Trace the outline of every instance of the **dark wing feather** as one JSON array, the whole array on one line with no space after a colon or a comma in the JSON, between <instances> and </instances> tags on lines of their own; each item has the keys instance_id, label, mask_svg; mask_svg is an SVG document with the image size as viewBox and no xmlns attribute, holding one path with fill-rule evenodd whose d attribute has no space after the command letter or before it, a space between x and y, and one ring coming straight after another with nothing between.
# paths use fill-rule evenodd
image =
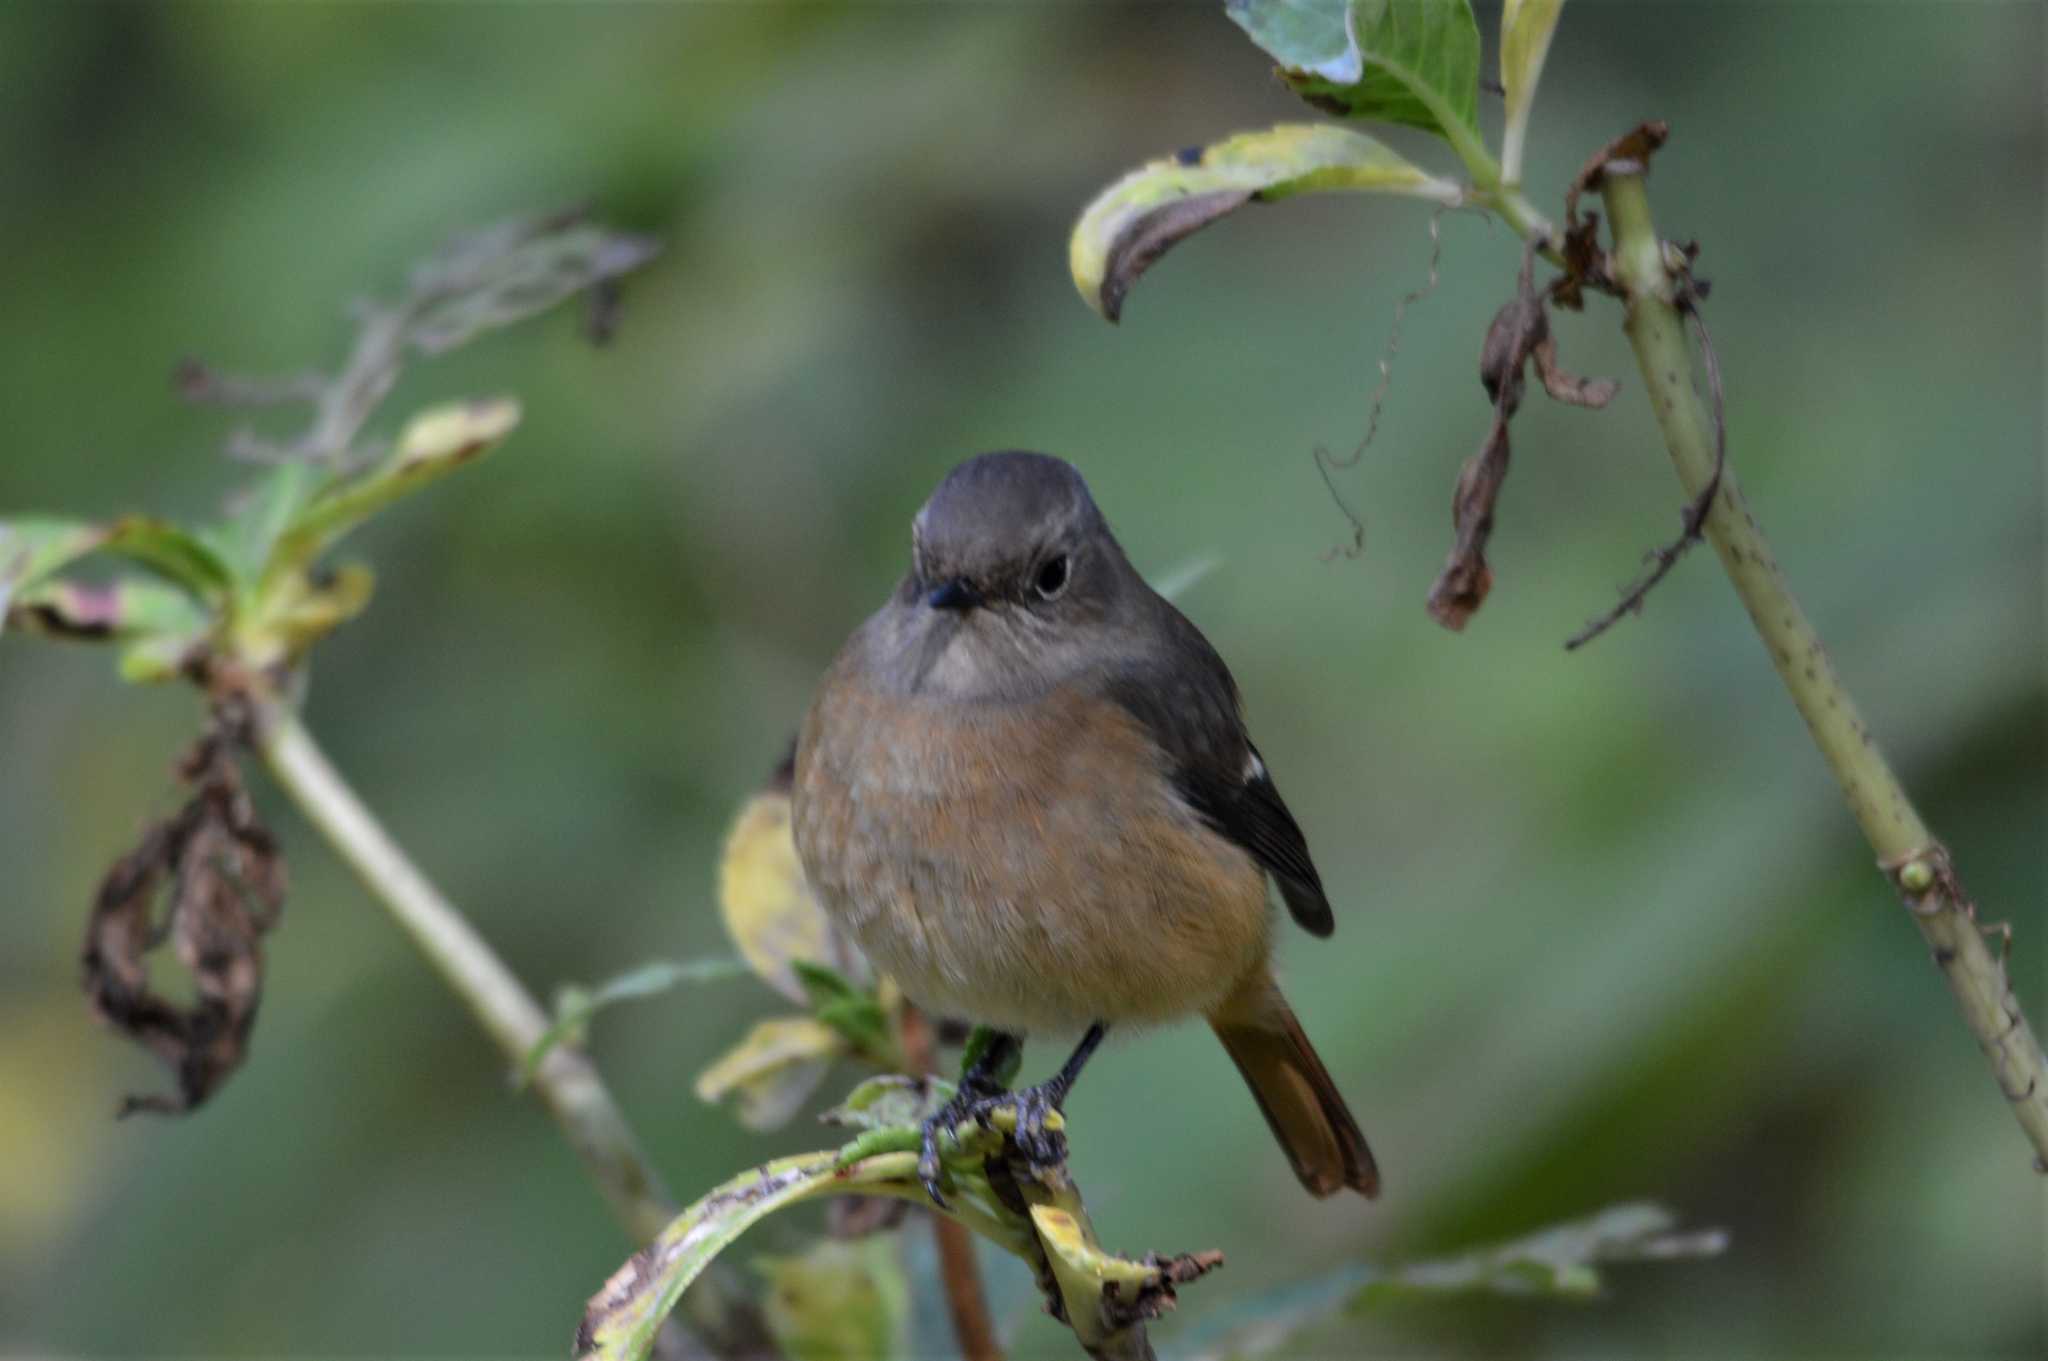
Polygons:
<instances>
[{"instance_id":1,"label":"dark wing feather","mask_svg":"<svg viewBox=\"0 0 2048 1361\"><path fill-rule=\"evenodd\" d=\"M1170 774L1182 797L1212 828L1246 850L1276 881L1293 918L1314 936L1329 937L1335 920L1303 835L1245 732L1235 683L1223 661L1193 624L1161 600L1163 628L1171 642L1164 655L1122 668L1109 680L1110 697L1142 723L1168 759Z\"/></svg>"}]
</instances>

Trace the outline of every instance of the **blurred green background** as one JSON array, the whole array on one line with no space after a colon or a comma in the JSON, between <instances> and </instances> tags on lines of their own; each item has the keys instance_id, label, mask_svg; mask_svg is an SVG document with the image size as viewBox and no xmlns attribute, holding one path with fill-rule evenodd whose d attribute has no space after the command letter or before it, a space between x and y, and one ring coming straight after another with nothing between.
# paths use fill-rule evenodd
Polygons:
<instances>
[{"instance_id":1,"label":"blurred green background","mask_svg":"<svg viewBox=\"0 0 2048 1361\"><path fill-rule=\"evenodd\" d=\"M1326 197L1249 212L1176 251L1109 329L1067 282L1064 233L1086 198L1129 165L1177 146L1308 114L1215 5L111 5L42 1L0 13L0 385L9 421L0 511L209 513L238 473L215 455L229 419L172 400L175 359L284 372L339 360L349 296L396 289L408 264L455 230L575 200L668 243L601 352L565 312L409 373L382 423L436 396L516 391L529 417L504 452L390 516L354 547L379 567L380 599L318 655L309 718L372 804L536 989L723 948L712 900L715 851L730 816L782 750L820 668L900 570L910 513L948 466L986 447L1040 447L1075 459L1141 567L1223 558L1182 603L1230 661L1340 909L1334 942L1287 941L1289 990L1375 1142L1389 1185L1379 1204L1302 1199L1215 1042L1198 1026L1118 1040L1073 1098L1077 1172L1112 1247L1226 1250L1229 1270L1189 1293L1184 1318L1339 1262L1437 1252L1646 1196L1734 1235L1722 1260L1620 1271L1602 1304L1412 1306L1332 1336L1333 1354L2048 1355L2043 1183L1922 946L1897 909L1711 559L1687 560L1638 618L1577 656L1559 646L1675 527L1678 495L1609 303L1559 326L1570 367L1625 381L1604 415L1529 402L1492 552L1499 584L1467 636L1440 631L1420 606L1449 542L1449 489L1488 419L1473 360L1518 259L1506 230L1468 215L1443 220L1443 285L1410 313L1378 442L1341 485L1368 520L1363 557L1325 559L1345 534L1309 456L1357 440L1394 303L1427 273L1427 212L1406 202ZM1733 456L1796 588L1989 916L2014 922L2021 995L2044 1017L2042 11L2033 5L1577 5L1568 9L1539 102L1527 181L1547 209L1589 150L1646 116L1674 126L1651 187L1664 234L1699 238L1728 389ZM584 1298L628 1250L569 1154L453 999L306 827L268 795L296 877L250 1062L209 1107L185 1121L111 1120L119 1094L164 1083L153 1063L91 1024L76 988L78 940L97 875L171 799L168 764L197 723L191 692L122 688L105 654L6 636L0 667L0 1353L560 1356ZM594 1052L679 1192L823 1139L806 1120L764 1139L690 1096L691 1076L779 999L733 981L604 1016ZM1006 1258L989 1264L1020 1353L1069 1354ZM788 1250L808 1229L773 1220L739 1251Z\"/></svg>"}]
</instances>

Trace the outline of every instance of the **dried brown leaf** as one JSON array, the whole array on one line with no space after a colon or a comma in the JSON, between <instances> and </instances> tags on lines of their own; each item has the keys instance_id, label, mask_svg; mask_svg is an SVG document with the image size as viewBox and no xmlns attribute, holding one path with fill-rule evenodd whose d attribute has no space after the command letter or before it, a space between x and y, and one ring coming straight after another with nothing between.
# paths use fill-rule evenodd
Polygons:
<instances>
[{"instance_id":1,"label":"dried brown leaf","mask_svg":"<svg viewBox=\"0 0 2048 1361\"><path fill-rule=\"evenodd\" d=\"M286 894L286 871L277 843L258 818L242 784L234 753L243 736L240 724L217 714L212 726L180 764L179 775L190 791L180 810L149 827L135 848L115 862L103 880L89 924L83 958L85 990L94 1015L156 1055L173 1071L177 1086L172 1094L127 1097L120 1112L184 1113L206 1101L242 1062L260 1000L263 970L262 935L275 925ZM193 980L194 999L182 1007L151 986L147 956L167 942Z\"/></svg>"}]
</instances>

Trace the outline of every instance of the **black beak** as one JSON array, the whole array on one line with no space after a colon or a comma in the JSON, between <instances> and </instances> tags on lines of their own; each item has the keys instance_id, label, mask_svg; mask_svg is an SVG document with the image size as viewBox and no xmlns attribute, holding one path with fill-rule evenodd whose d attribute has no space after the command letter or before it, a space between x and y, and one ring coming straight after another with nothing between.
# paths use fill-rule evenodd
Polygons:
<instances>
[{"instance_id":1,"label":"black beak","mask_svg":"<svg viewBox=\"0 0 2048 1361\"><path fill-rule=\"evenodd\" d=\"M933 609L962 612L973 609L982 603L982 597L966 579L954 578L932 589L925 595L925 603Z\"/></svg>"}]
</instances>

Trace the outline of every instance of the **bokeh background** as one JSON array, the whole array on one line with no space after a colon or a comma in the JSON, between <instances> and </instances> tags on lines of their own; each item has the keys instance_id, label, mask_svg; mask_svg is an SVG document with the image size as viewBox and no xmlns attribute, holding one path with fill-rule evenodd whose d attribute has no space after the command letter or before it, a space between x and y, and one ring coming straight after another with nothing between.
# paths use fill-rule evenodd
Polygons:
<instances>
[{"instance_id":1,"label":"bokeh background","mask_svg":"<svg viewBox=\"0 0 2048 1361\"><path fill-rule=\"evenodd\" d=\"M174 402L166 375L181 354L266 372L338 361L348 297L396 288L408 264L455 230L576 200L667 243L602 352L563 313L409 373L384 422L435 396L516 391L529 417L503 453L387 518L354 547L379 567L380 600L318 654L309 720L394 829L536 989L723 949L711 891L719 837L788 738L821 666L900 570L911 511L951 463L986 447L1035 446L1076 459L1139 564L1222 559L1182 602L1229 660L1340 909L1334 941L1289 940L1284 964L1303 1019L1361 1113L1389 1177L1381 1203L1302 1199L1218 1047L1198 1026L1119 1040L1073 1099L1078 1171L1112 1246L1226 1249L1230 1269L1187 1297L1187 1318L1337 1263L1437 1253L1646 1196L1733 1234L1720 1261L1620 1270L1597 1305L1451 1302L1371 1317L1326 1339L1331 1354L2043 1356L2044 1186L1923 948L1888 893L1712 560L1687 560L1638 618L1577 656L1559 645L1675 526L1679 498L1609 304L1560 324L1568 363L1625 381L1606 414L1528 404L1492 553L1499 585L1465 637L1436 628L1420 605L1449 541L1448 493L1488 418L1473 359L1518 261L1508 232L1469 215L1443 219L1442 285L1410 312L1378 441L1340 485L1368 522L1356 560L1309 451L1357 441L1395 302L1428 272L1428 213L1411 203L1326 197L1248 212L1176 251L1110 329L1079 303L1065 273L1065 231L1091 192L1141 158L1303 111L1215 5L149 5L30 2L0 13L0 387L8 419L0 511L209 513L238 474L216 454L228 419ZM1528 180L1548 208L1588 150L1646 116L1674 125L1652 187L1664 234L1702 240L1737 465L1797 589L1988 915L2013 921L2021 994L2044 1016L2042 10L2029 5L1585 5L1567 12L1539 103ZM171 798L168 766L200 715L189 691L124 689L104 654L7 636L0 667L0 1352L63 1355L561 1355L583 1299L628 1249L559 1141L452 998L307 829L269 795L296 876L250 1063L209 1107L185 1121L111 1120L118 1097L163 1075L89 1020L76 989L78 939L98 873ZM822 1140L807 1121L762 1138L690 1095L691 1077L778 999L731 981L603 1016L593 1050L679 1191ZM1020 1353L1067 1354L1006 1258L989 1267ZM789 1248L808 1229L771 1221L739 1253Z\"/></svg>"}]
</instances>

